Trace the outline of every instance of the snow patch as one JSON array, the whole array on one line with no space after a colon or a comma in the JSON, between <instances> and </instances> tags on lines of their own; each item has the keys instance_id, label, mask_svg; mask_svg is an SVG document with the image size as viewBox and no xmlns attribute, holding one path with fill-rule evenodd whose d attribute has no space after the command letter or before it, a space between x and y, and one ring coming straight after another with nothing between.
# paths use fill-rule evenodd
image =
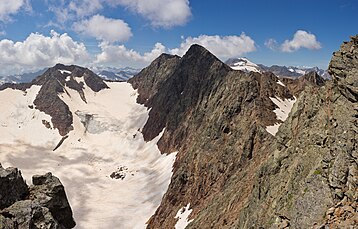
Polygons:
<instances>
[{"instance_id":1,"label":"snow patch","mask_svg":"<svg viewBox=\"0 0 358 229\"><path fill-rule=\"evenodd\" d=\"M275 136L278 131L279 127L281 124L275 124L272 126L266 126L266 131L270 133L271 135Z\"/></svg>"},{"instance_id":2,"label":"snow patch","mask_svg":"<svg viewBox=\"0 0 358 229\"><path fill-rule=\"evenodd\" d=\"M156 211L169 185L172 174L172 169L177 153L161 154L156 144L165 130L150 142L145 142L140 131L148 119L148 110L143 106L136 103L137 93L127 82L107 83L112 90L103 90L96 93L86 86L84 92L88 103L83 102L78 92L66 87L68 93L63 93L60 97L69 107L73 115L73 122L74 130L69 133L68 137L56 152L51 151L61 139L57 130L47 129L42 123L42 119L50 121L51 117L35 109L29 108L41 87L33 86L25 92L9 89L0 92L0 153L0 160L4 167L14 166L20 168L24 177L29 183L33 174L44 174L49 171L59 178L65 187L68 199L73 210L77 229L88 228L145 228L148 220ZM117 179L112 174L118 172L121 168L129 168Z\"/></svg>"},{"instance_id":3,"label":"snow patch","mask_svg":"<svg viewBox=\"0 0 358 229\"><path fill-rule=\"evenodd\" d=\"M306 74L306 71L305 70L298 69L295 71L299 74L304 75Z\"/></svg>"},{"instance_id":4,"label":"snow patch","mask_svg":"<svg viewBox=\"0 0 358 229\"><path fill-rule=\"evenodd\" d=\"M278 84L284 87L286 87L285 83L284 85L279 79L277 82L277 84Z\"/></svg>"},{"instance_id":5,"label":"snow patch","mask_svg":"<svg viewBox=\"0 0 358 229\"><path fill-rule=\"evenodd\" d=\"M188 218L190 214L192 211L192 209L189 210L190 206L190 203L188 203L187 206L183 207L184 208L179 209L175 217L175 219L178 219L177 223L175 225L175 229L185 229L189 223L190 223L194 220L188 220Z\"/></svg>"},{"instance_id":6,"label":"snow patch","mask_svg":"<svg viewBox=\"0 0 358 229\"><path fill-rule=\"evenodd\" d=\"M284 122L287 118L293 106L296 101L296 100L295 96L294 99L285 99L283 100L277 97L276 98L272 97L270 97L271 101L277 106L279 107L274 110L274 112L278 120L280 120ZM266 129L268 132L274 136L276 134L281 123L277 123L272 126L267 126Z\"/></svg>"},{"instance_id":7,"label":"snow patch","mask_svg":"<svg viewBox=\"0 0 358 229\"><path fill-rule=\"evenodd\" d=\"M85 86L84 81L84 77L83 76L81 77L75 77L73 78L77 81L76 82L80 84L81 83L83 83ZM93 92L92 89L91 92Z\"/></svg>"},{"instance_id":8,"label":"snow patch","mask_svg":"<svg viewBox=\"0 0 358 229\"><path fill-rule=\"evenodd\" d=\"M66 70L58 70L61 74L68 73L66 74L71 74L73 72Z\"/></svg>"},{"instance_id":9,"label":"snow patch","mask_svg":"<svg viewBox=\"0 0 358 229\"><path fill-rule=\"evenodd\" d=\"M247 72L261 72L258 65L252 62L245 58L240 58L236 61L238 62L233 63L230 67L235 70L239 70Z\"/></svg>"}]
</instances>

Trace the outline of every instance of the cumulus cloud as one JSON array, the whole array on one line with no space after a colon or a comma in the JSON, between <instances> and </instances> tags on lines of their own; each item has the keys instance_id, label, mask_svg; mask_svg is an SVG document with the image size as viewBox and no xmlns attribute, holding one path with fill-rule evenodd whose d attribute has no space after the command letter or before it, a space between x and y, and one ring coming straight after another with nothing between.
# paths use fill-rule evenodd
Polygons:
<instances>
[{"instance_id":1,"label":"cumulus cloud","mask_svg":"<svg viewBox=\"0 0 358 229\"><path fill-rule=\"evenodd\" d=\"M293 39L291 40L285 40L283 44L281 46L281 51L286 52L293 52L298 50L302 48L304 48L312 50L316 50L321 49L321 45L319 41L318 42L315 35L308 32L302 30L298 30L294 35Z\"/></svg>"},{"instance_id":2,"label":"cumulus cloud","mask_svg":"<svg viewBox=\"0 0 358 229\"><path fill-rule=\"evenodd\" d=\"M141 67L147 65L161 54L165 52L166 50L165 46L160 43L156 43L152 50L143 54L141 54L135 50L126 48L124 45L116 45L110 44L106 42L103 42L99 45L101 49L101 52L96 58L95 64L110 66L119 66L126 67L124 66Z\"/></svg>"},{"instance_id":3,"label":"cumulus cloud","mask_svg":"<svg viewBox=\"0 0 358 229\"><path fill-rule=\"evenodd\" d=\"M0 1L0 21L5 21L10 20L10 15L12 15L18 13L22 8L30 10L29 9L31 8L28 0L13 0L9 1L9 0L7 1Z\"/></svg>"},{"instance_id":4,"label":"cumulus cloud","mask_svg":"<svg viewBox=\"0 0 358 229\"><path fill-rule=\"evenodd\" d=\"M182 25L186 24L191 16L191 11L188 0L106 0L110 5L115 6L120 5L126 7L132 11L141 15L146 19L150 20L152 26L156 27L160 27L169 28L175 26Z\"/></svg>"},{"instance_id":5,"label":"cumulus cloud","mask_svg":"<svg viewBox=\"0 0 358 229\"><path fill-rule=\"evenodd\" d=\"M0 69L1 74L13 74L14 72L32 70L46 67L54 65L57 63L70 64L76 63L81 64L85 63L89 57L85 45L82 43L75 42L67 33L59 34L54 31L51 31L51 36L47 36L37 33L31 33L23 42L16 42L6 39L0 40Z\"/></svg>"},{"instance_id":6,"label":"cumulus cloud","mask_svg":"<svg viewBox=\"0 0 358 229\"><path fill-rule=\"evenodd\" d=\"M67 22L85 18L96 14L105 7L109 6L114 8L119 7L123 7L128 9L133 12L142 16L146 19L150 21L151 25L155 27L160 27L169 28L174 26L183 25L191 18L191 10L189 4L189 0L60 0L62 1L54 0L45 0L49 6L49 10L55 14L56 22L63 26ZM22 0L15 0L20 1Z\"/></svg>"},{"instance_id":7,"label":"cumulus cloud","mask_svg":"<svg viewBox=\"0 0 358 229\"><path fill-rule=\"evenodd\" d=\"M169 53L176 54L182 56L189 48L193 44L197 44L201 45L207 49L219 58L224 59L240 56L246 53L252 52L256 50L255 41L244 33L239 36L215 36L201 35L197 37L189 37L184 40L181 44L179 48L171 49Z\"/></svg>"},{"instance_id":8,"label":"cumulus cloud","mask_svg":"<svg viewBox=\"0 0 358 229\"><path fill-rule=\"evenodd\" d=\"M130 27L123 20L107 18L100 15L96 15L87 20L83 20L79 22L75 23L73 27L76 32L84 34L95 38L102 41L111 42L122 41L120 42L127 41L132 35Z\"/></svg>"}]
</instances>

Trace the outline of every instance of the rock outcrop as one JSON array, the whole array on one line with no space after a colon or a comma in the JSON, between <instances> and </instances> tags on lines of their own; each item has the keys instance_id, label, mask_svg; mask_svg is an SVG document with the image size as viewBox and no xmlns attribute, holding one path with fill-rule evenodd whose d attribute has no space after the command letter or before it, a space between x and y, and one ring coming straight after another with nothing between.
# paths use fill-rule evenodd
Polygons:
<instances>
[{"instance_id":1,"label":"rock outcrop","mask_svg":"<svg viewBox=\"0 0 358 229\"><path fill-rule=\"evenodd\" d=\"M190 204L192 211L188 219L188 228L319 228L326 226L336 228L357 226L357 181L358 177L356 140L357 128L356 85L358 81L356 71L358 69L356 37L352 41L344 44L341 51L336 53L330 65L330 71L334 80L325 82L316 73L310 73L295 81L285 82L286 86L281 85L276 76L271 73L247 73L230 69L201 46L195 45L180 59L175 58L174 69L163 71L156 67L157 72L143 71L131 80L142 96L138 101L152 108L147 122L142 131L146 141L158 135L165 128L164 133L158 144L162 153L178 152L174 166L172 180L159 208L149 221L148 228L173 228L177 221L175 217L180 209ZM280 122L273 111L277 108L270 98L292 99L294 94L297 98L295 105L275 136L267 132L265 127ZM339 62L343 62L349 67L345 70ZM158 80L154 79L158 73L162 77ZM168 66L165 59L160 65Z\"/></svg>"},{"instance_id":2,"label":"rock outcrop","mask_svg":"<svg viewBox=\"0 0 358 229\"><path fill-rule=\"evenodd\" d=\"M65 229L72 228L76 225L73 218L71 209L66 196L64 188L59 179L50 173L40 176L33 176L33 185L28 187L22 177L20 171L15 168L10 168L4 169L1 165L0 168L0 228L8 229L21 228L38 228L61 229Z\"/></svg>"},{"instance_id":3,"label":"rock outcrop","mask_svg":"<svg viewBox=\"0 0 358 229\"><path fill-rule=\"evenodd\" d=\"M58 63L57 65L49 69L40 76L34 79L31 83L9 84L0 85L0 90L4 90L10 88L24 91L34 85L40 85L41 89L33 102L35 106L35 108L51 116L51 121L54 128L58 129L60 135L65 136L73 129L72 122L73 124L73 115L69 109L68 105L59 97L59 94L66 93L66 87L77 91L85 103L86 99L84 92L84 86L88 86L92 91L97 92L101 90L109 88L104 80L88 69L73 65L67 66Z\"/></svg>"}]
</instances>

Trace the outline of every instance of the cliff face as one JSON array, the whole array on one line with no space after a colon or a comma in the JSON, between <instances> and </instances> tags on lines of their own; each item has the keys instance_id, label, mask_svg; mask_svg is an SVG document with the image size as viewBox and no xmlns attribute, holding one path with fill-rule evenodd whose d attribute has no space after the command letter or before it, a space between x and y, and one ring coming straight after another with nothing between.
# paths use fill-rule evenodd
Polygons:
<instances>
[{"instance_id":1,"label":"cliff face","mask_svg":"<svg viewBox=\"0 0 358 229\"><path fill-rule=\"evenodd\" d=\"M19 228L38 228L61 229L65 229L72 228L76 225L72 216L72 211L67 200L64 188L58 178L49 173L41 176L33 176L33 185L28 187L23 179L19 170L15 168L10 168L4 169L0 164L0 228L8 229Z\"/></svg>"}]
</instances>

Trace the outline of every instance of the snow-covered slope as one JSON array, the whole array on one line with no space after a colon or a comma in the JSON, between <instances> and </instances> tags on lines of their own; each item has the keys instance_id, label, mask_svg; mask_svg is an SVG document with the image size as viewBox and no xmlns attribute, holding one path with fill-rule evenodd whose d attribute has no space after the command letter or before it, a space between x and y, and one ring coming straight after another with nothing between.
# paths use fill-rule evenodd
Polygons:
<instances>
[{"instance_id":1,"label":"snow-covered slope","mask_svg":"<svg viewBox=\"0 0 358 229\"><path fill-rule=\"evenodd\" d=\"M84 92L87 103L82 100L78 92L66 86L65 93L59 94L60 98L68 105L73 115L73 122L74 130L69 132L68 137L56 151L52 151L62 138L56 130L52 129L51 117L34 108L33 102L41 87L34 85L25 91L6 89L0 92L0 161L4 167L13 166L20 167L25 178L30 184L30 174L42 174L49 171L60 178L64 185L71 205L78 228L145 228L147 221L159 205L170 181L175 154L162 155L158 149L156 144L161 135L149 142L145 142L140 131L148 117L148 110L143 106L136 103L137 92L129 84L124 82L107 83L110 88L95 93L86 85L82 78L75 79L84 83Z\"/></svg>"},{"instance_id":2,"label":"snow-covered slope","mask_svg":"<svg viewBox=\"0 0 358 229\"><path fill-rule=\"evenodd\" d=\"M236 58L234 59L230 59L225 63L228 65L233 69L235 70L239 70L247 72L261 72L260 67L256 64L252 62L246 58Z\"/></svg>"},{"instance_id":3,"label":"snow-covered slope","mask_svg":"<svg viewBox=\"0 0 358 229\"><path fill-rule=\"evenodd\" d=\"M283 100L277 97L276 98L270 97L270 99L278 108L275 109L274 112L276 115L277 119L282 121L283 123L287 118L288 116L291 111L293 106L296 101L296 98L292 99L285 99ZM267 131L274 136L275 136L278 131L278 129L282 123L275 123L274 125L266 127L266 131ZM282 82L280 81L278 81L281 86Z\"/></svg>"}]
</instances>

